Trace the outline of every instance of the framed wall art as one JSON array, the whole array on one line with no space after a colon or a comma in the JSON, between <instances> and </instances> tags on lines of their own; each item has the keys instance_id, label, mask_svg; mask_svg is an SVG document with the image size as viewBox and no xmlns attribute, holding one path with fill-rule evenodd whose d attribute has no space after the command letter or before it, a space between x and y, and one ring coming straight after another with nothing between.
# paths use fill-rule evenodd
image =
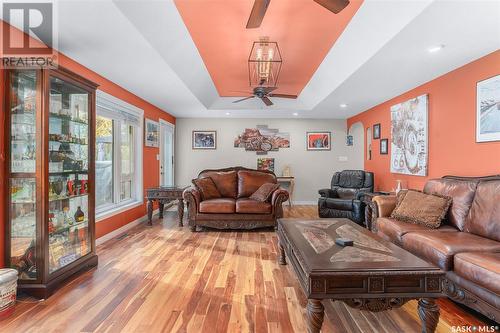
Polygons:
<instances>
[{"instance_id":1,"label":"framed wall art","mask_svg":"<svg viewBox=\"0 0 500 333\"><path fill-rule=\"evenodd\" d=\"M380 123L378 124L373 125L373 139L380 139L381 135L381 125Z\"/></svg>"},{"instance_id":2,"label":"framed wall art","mask_svg":"<svg viewBox=\"0 0 500 333\"><path fill-rule=\"evenodd\" d=\"M331 132L307 132L306 135L306 144L307 150L316 151L331 150Z\"/></svg>"},{"instance_id":3,"label":"framed wall art","mask_svg":"<svg viewBox=\"0 0 500 333\"><path fill-rule=\"evenodd\" d=\"M477 83L476 102L477 103L476 110L476 142L500 141L500 75L495 76Z\"/></svg>"},{"instance_id":4,"label":"framed wall art","mask_svg":"<svg viewBox=\"0 0 500 333\"><path fill-rule=\"evenodd\" d=\"M422 95L391 107L391 172L396 173L419 176L426 176L428 167L428 95Z\"/></svg>"},{"instance_id":5,"label":"framed wall art","mask_svg":"<svg viewBox=\"0 0 500 333\"><path fill-rule=\"evenodd\" d=\"M258 158L257 161L257 169L260 170L269 171L274 172L275 164L275 159L273 158Z\"/></svg>"},{"instance_id":6,"label":"framed wall art","mask_svg":"<svg viewBox=\"0 0 500 333\"><path fill-rule=\"evenodd\" d=\"M145 118L145 146L150 147L159 147L159 123L150 119Z\"/></svg>"},{"instance_id":7,"label":"framed wall art","mask_svg":"<svg viewBox=\"0 0 500 333\"><path fill-rule=\"evenodd\" d=\"M381 139L380 142L380 154L384 155L388 154L388 139Z\"/></svg>"},{"instance_id":8,"label":"framed wall art","mask_svg":"<svg viewBox=\"0 0 500 333\"><path fill-rule=\"evenodd\" d=\"M192 131L192 149L208 150L212 150L216 149L217 133L216 131L212 130L195 130L197 131Z\"/></svg>"}]
</instances>

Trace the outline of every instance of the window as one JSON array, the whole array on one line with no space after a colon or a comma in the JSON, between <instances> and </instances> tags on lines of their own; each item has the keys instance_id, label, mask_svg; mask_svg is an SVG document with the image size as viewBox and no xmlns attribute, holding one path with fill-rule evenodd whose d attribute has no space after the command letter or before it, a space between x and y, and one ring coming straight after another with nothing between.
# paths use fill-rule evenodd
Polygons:
<instances>
[{"instance_id":1,"label":"window","mask_svg":"<svg viewBox=\"0 0 500 333\"><path fill-rule=\"evenodd\" d=\"M142 135L143 131L142 127L143 111L108 94L98 91L97 95L96 142L96 210L98 219L102 219L128 209L132 206L142 204Z\"/></svg>"}]
</instances>

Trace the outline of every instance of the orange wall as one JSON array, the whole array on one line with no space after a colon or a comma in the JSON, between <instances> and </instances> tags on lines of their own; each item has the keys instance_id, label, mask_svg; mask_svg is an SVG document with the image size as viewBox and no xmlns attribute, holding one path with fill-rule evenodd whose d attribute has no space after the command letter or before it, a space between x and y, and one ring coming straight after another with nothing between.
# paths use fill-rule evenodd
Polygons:
<instances>
[{"instance_id":1,"label":"orange wall","mask_svg":"<svg viewBox=\"0 0 500 333\"><path fill-rule=\"evenodd\" d=\"M429 151L428 162L428 177L409 176L390 173L390 143L388 155L380 155L379 146L379 140L372 140L372 160L365 160L365 169L375 173L375 185L377 190L390 190L394 188L396 179L405 180L409 188L421 189L425 183L427 179L439 177L450 174L454 175L473 176L495 174L500 174L500 141L483 143L476 143L475 135L476 113L476 83L496 75L500 74L500 50L486 56L448 73L366 111L348 119L348 127L357 122L361 122L365 130L377 123L381 123L381 138L390 138L390 107L394 105L423 94L428 94L429 109L428 147Z\"/></svg>"},{"instance_id":2,"label":"orange wall","mask_svg":"<svg viewBox=\"0 0 500 333\"><path fill-rule=\"evenodd\" d=\"M99 85L98 89L114 96L144 110L144 117L150 119L157 121L161 118L175 125L175 118L163 110L149 103L82 65L60 53L59 55L59 65L64 67L94 82ZM4 108L4 91L3 87L4 83L4 71L0 69L1 74L0 93L0 130L0 172L0 202L0 267L4 266L5 212L4 202L5 192L5 182L3 175L5 154L4 147L4 123L6 114ZM139 218L146 214L146 204L129 210L125 212L96 223L96 239ZM159 164L155 156L160 153L158 148L147 147L143 146L143 174L144 172L143 184L144 188L159 186ZM0 24L4 23L0 20Z\"/></svg>"}]
</instances>

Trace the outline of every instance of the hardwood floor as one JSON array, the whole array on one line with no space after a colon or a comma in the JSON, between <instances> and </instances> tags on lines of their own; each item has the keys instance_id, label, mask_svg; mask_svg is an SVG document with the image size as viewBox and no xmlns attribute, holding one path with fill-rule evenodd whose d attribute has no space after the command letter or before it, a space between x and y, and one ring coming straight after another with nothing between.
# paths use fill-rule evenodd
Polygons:
<instances>
[{"instance_id":1,"label":"hardwood floor","mask_svg":"<svg viewBox=\"0 0 500 333\"><path fill-rule=\"evenodd\" d=\"M206 232L191 233L187 227L178 228L175 212L166 212L164 220L153 219L154 227L137 226L123 236L109 241L98 247L99 267L77 277L47 300L38 302L26 297L21 297L12 316L0 322L0 332L305 332L305 298L290 267L277 265L277 236L272 230L253 232ZM342 303L325 302L326 314L322 332L421 332L415 302L410 302L400 309L375 314L351 309ZM439 301L441 308L441 318L437 332L451 332L451 325L484 325L476 317L447 300ZM316 206L299 206L292 209L286 208L286 215L293 217L316 217Z\"/></svg>"}]
</instances>

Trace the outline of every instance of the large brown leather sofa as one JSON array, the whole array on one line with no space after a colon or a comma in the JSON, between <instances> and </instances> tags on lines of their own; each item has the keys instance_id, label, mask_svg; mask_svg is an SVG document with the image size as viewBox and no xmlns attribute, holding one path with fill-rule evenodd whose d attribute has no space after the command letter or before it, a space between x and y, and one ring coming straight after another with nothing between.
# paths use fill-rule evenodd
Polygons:
<instances>
[{"instance_id":1,"label":"large brown leather sofa","mask_svg":"<svg viewBox=\"0 0 500 333\"><path fill-rule=\"evenodd\" d=\"M278 183L275 174L271 172L254 170L241 167L234 167L223 169L201 171L197 178L211 177L222 197L217 199L201 200L200 192L193 186L184 191L183 198L188 202L188 215L189 225L192 231L196 230L197 226L221 229L251 229L265 227L276 227L276 220L283 216L282 203L288 199L289 195L286 190L279 188L272 193L271 202L264 202L253 200L249 198L260 186L266 183Z\"/></svg>"},{"instance_id":2,"label":"large brown leather sofa","mask_svg":"<svg viewBox=\"0 0 500 333\"><path fill-rule=\"evenodd\" d=\"M382 237L395 243L422 258L437 265L446 272L443 289L447 296L480 312L496 322L500 321L500 175L479 178L446 176L440 179L429 180L424 187L424 192L452 197L453 200L446 218L439 228L431 229L421 225L406 223L389 217L396 204L396 196L380 196L373 199L378 208L378 217L371 231L375 231Z\"/></svg>"}]
</instances>

